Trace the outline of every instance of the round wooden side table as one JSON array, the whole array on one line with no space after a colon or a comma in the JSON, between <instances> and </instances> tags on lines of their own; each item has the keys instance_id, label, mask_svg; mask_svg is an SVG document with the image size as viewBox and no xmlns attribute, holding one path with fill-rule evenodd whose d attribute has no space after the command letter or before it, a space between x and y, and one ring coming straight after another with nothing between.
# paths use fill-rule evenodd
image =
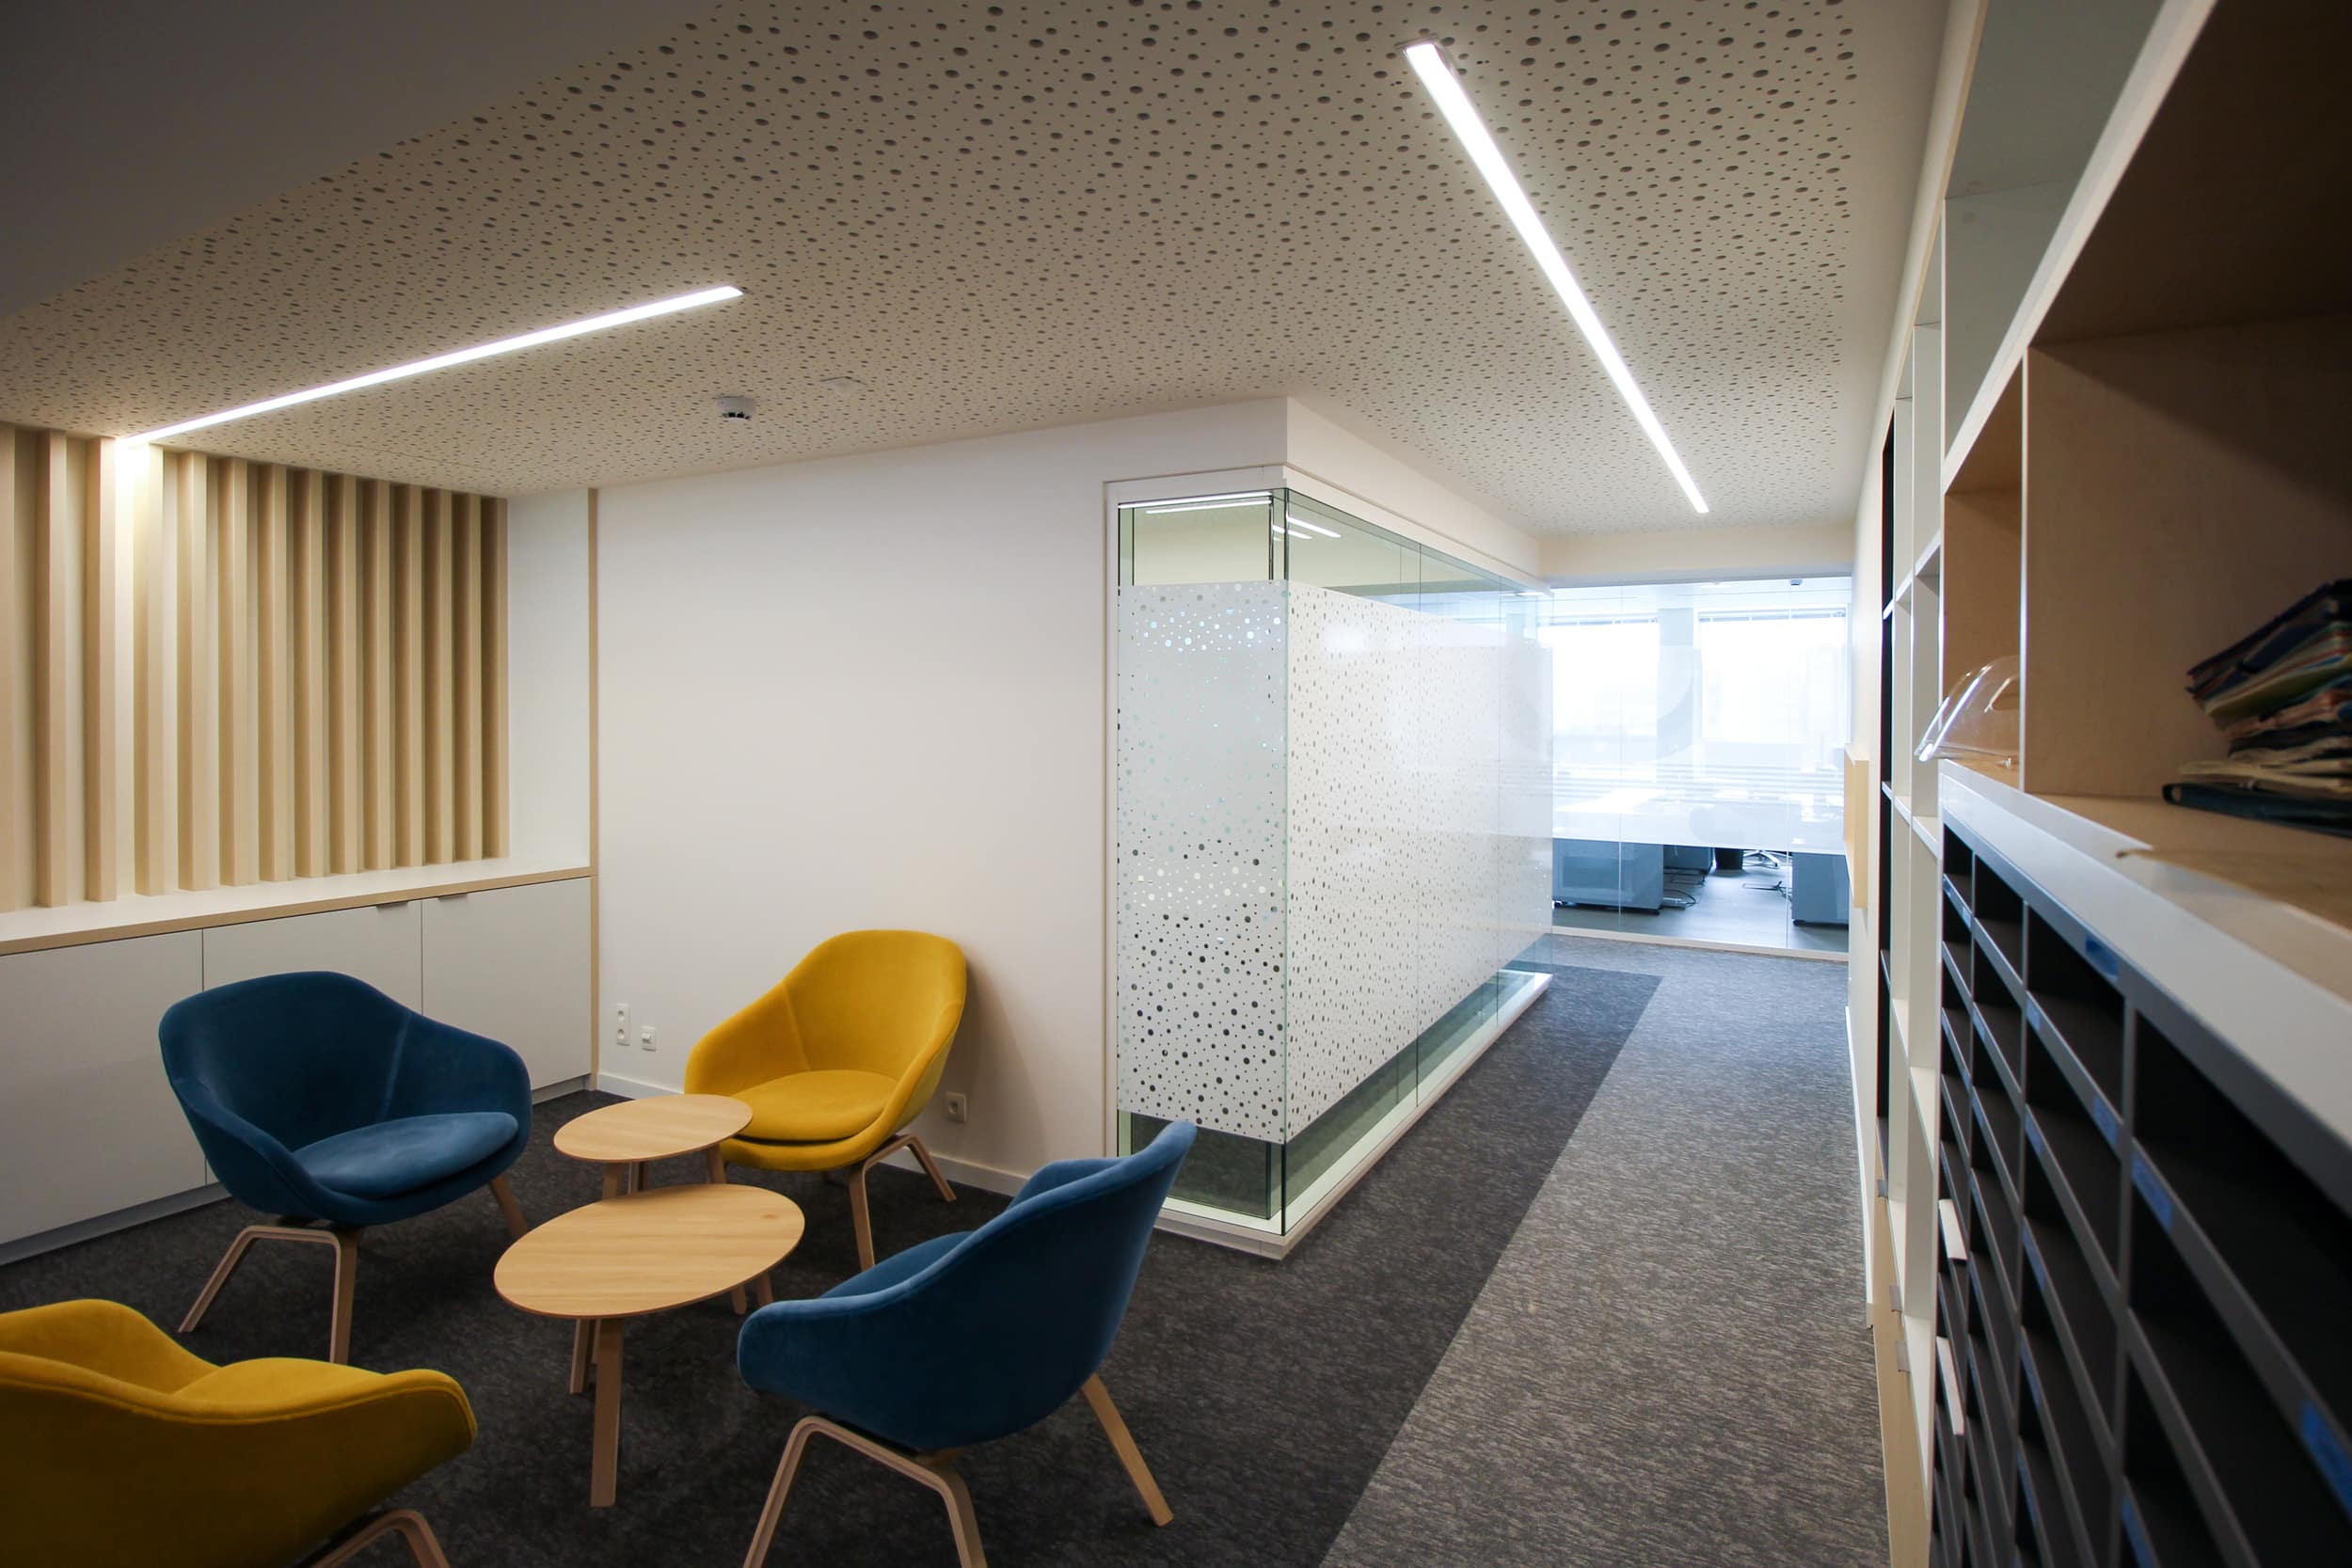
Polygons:
<instances>
[{"instance_id":1,"label":"round wooden side table","mask_svg":"<svg viewBox=\"0 0 2352 1568\"><path fill-rule=\"evenodd\" d=\"M547 1220L509 1246L495 1268L495 1288L511 1305L536 1315L575 1321L594 1333L596 1394L590 1503L609 1507L615 1497L624 1320L717 1297L765 1273L791 1252L804 1233L804 1215L788 1197L755 1186L688 1184L615 1196Z\"/></svg>"}]
</instances>

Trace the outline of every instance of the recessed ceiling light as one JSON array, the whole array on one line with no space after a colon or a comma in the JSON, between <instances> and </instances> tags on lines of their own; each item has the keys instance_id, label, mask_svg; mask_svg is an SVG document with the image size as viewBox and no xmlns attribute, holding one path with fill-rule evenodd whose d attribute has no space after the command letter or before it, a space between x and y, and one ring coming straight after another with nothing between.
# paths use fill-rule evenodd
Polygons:
<instances>
[{"instance_id":1,"label":"recessed ceiling light","mask_svg":"<svg viewBox=\"0 0 2352 1568\"><path fill-rule=\"evenodd\" d=\"M731 285L723 285L538 330L270 399L152 430L129 439L150 443L231 421L431 372L652 318L739 297L743 291Z\"/></svg>"},{"instance_id":2,"label":"recessed ceiling light","mask_svg":"<svg viewBox=\"0 0 2352 1568\"><path fill-rule=\"evenodd\" d=\"M1598 360L1695 511L1704 515L1709 508L1565 259L1553 241L1468 95L1436 43L1425 40L1406 46L1404 55L1555 290Z\"/></svg>"}]
</instances>

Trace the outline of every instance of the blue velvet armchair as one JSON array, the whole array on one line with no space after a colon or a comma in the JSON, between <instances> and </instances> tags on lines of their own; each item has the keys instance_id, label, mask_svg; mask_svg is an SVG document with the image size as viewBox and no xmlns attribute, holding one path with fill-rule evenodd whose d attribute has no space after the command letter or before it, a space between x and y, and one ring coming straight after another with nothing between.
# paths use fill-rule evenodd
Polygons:
<instances>
[{"instance_id":1,"label":"blue velvet armchair","mask_svg":"<svg viewBox=\"0 0 2352 1568\"><path fill-rule=\"evenodd\" d=\"M518 1055L503 1044L424 1018L353 976L308 971L262 977L200 991L167 1009L159 1030L165 1069L210 1166L233 1197L279 1218L278 1224L247 1226L234 1240L181 1327L191 1333L254 1240L276 1239L325 1243L337 1249L329 1359L347 1361L359 1230L427 1212L488 1185L513 1236L527 1228L504 1173L529 1144L532 1109L528 1070Z\"/></svg>"},{"instance_id":2,"label":"blue velvet armchair","mask_svg":"<svg viewBox=\"0 0 2352 1568\"><path fill-rule=\"evenodd\" d=\"M814 1410L792 1430L745 1564L756 1568L768 1552L808 1439L820 1433L933 1488L946 1503L963 1568L985 1568L969 1491L952 1458L955 1450L1021 1432L1082 1391L1156 1525L1172 1516L1098 1374L1126 1309L1158 1213L1197 1133L1192 1123L1168 1125L1149 1148L1129 1157L1057 1162L1038 1171L1003 1212L977 1230L942 1236L898 1253L816 1299L777 1303L752 1314L739 1333L738 1367L752 1387L797 1400Z\"/></svg>"}]
</instances>

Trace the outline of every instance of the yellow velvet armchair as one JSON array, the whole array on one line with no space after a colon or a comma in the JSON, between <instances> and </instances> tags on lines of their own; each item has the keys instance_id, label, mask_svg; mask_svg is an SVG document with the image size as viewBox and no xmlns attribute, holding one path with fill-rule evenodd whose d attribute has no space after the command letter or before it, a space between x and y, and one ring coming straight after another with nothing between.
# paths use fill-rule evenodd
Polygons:
<instances>
[{"instance_id":1,"label":"yellow velvet armchair","mask_svg":"<svg viewBox=\"0 0 2352 1568\"><path fill-rule=\"evenodd\" d=\"M383 1534L400 1534L420 1568L448 1568L423 1518L406 1510L363 1516L392 1493L470 1446L476 1427L466 1395L449 1376L426 1370L380 1374L332 1363L272 1357L217 1366L189 1354L134 1309L110 1302L80 1299L0 1315L0 1561L27 1564L153 1564L174 1568L274 1568L324 1546L313 1568L341 1562Z\"/></svg>"},{"instance_id":2,"label":"yellow velvet armchair","mask_svg":"<svg viewBox=\"0 0 2352 1568\"><path fill-rule=\"evenodd\" d=\"M726 1162L765 1170L849 1171L850 1199L861 1268L875 1264L865 1180L870 1167L902 1146L914 1151L945 1200L955 1195L919 1138L902 1130L925 1109L936 1089L962 1012L967 976L961 950L946 938L914 931L872 930L843 933L818 945L773 989L714 1029L693 1047L685 1069L685 1092L733 1096L753 1111L743 1132L721 1146Z\"/></svg>"}]
</instances>

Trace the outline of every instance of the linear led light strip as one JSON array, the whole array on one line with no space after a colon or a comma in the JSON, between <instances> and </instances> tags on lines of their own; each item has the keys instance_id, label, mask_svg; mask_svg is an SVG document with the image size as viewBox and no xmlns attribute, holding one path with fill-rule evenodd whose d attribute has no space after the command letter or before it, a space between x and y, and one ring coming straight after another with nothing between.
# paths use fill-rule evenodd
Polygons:
<instances>
[{"instance_id":1,"label":"linear led light strip","mask_svg":"<svg viewBox=\"0 0 2352 1568\"><path fill-rule=\"evenodd\" d=\"M200 429L428 372L632 323L740 297L739 288L723 285L512 337L262 401L146 432L130 439L142 442L162 440Z\"/></svg>"},{"instance_id":2,"label":"linear led light strip","mask_svg":"<svg viewBox=\"0 0 2352 1568\"><path fill-rule=\"evenodd\" d=\"M1566 308L1602 366L1695 511L1704 515L1709 508L1561 251L1551 238L1471 102L1435 42L1421 40L1403 50L1407 60Z\"/></svg>"}]
</instances>

